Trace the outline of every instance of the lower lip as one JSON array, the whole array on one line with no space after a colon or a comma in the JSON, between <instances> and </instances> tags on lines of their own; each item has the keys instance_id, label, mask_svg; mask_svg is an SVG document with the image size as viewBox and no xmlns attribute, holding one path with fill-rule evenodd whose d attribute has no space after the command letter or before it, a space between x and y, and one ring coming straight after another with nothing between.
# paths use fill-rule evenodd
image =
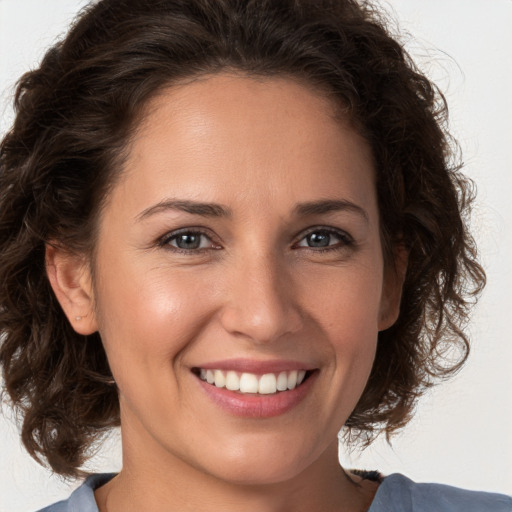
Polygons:
<instances>
[{"instance_id":1,"label":"lower lip","mask_svg":"<svg viewBox=\"0 0 512 512\"><path fill-rule=\"evenodd\" d=\"M304 382L293 390L285 391L267 395L251 394L244 394L223 388L219 388L202 380L197 377L197 380L208 397L217 405L229 413L235 416L250 418L270 418L285 414L298 405L308 393L317 377L318 371L314 371Z\"/></svg>"}]
</instances>

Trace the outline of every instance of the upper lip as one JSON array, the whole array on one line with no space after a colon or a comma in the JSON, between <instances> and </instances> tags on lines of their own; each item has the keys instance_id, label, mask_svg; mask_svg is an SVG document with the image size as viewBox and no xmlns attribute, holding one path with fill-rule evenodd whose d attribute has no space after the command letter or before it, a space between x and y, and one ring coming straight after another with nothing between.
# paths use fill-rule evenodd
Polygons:
<instances>
[{"instance_id":1,"label":"upper lip","mask_svg":"<svg viewBox=\"0 0 512 512\"><path fill-rule=\"evenodd\" d=\"M293 360L259 360L238 358L233 359L209 362L195 366L195 368L215 370L216 369L221 370L251 373L255 374L278 373L283 371L302 370L313 370L317 368L310 363L306 363Z\"/></svg>"}]
</instances>

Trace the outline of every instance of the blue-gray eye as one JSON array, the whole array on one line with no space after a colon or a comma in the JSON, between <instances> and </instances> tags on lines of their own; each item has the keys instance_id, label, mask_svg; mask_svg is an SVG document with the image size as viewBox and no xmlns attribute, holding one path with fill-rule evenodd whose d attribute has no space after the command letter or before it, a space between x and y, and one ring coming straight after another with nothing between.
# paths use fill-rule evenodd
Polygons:
<instances>
[{"instance_id":1,"label":"blue-gray eye","mask_svg":"<svg viewBox=\"0 0 512 512\"><path fill-rule=\"evenodd\" d=\"M178 235L175 239L176 246L182 249L198 249L201 244L201 236L203 235L197 234L181 234L183 235Z\"/></svg>"},{"instance_id":2,"label":"blue-gray eye","mask_svg":"<svg viewBox=\"0 0 512 512\"><path fill-rule=\"evenodd\" d=\"M333 247L340 245L349 245L351 242L348 236L331 230L323 229L318 229L304 236L297 245L300 247L319 248Z\"/></svg>"},{"instance_id":3,"label":"blue-gray eye","mask_svg":"<svg viewBox=\"0 0 512 512\"><path fill-rule=\"evenodd\" d=\"M328 247L331 243L331 233L323 232L315 232L310 234L306 236L307 242L309 247Z\"/></svg>"},{"instance_id":4,"label":"blue-gray eye","mask_svg":"<svg viewBox=\"0 0 512 512\"><path fill-rule=\"evenodd\" d=\"M212 247L212 242L205 234L198 232L184 232L176 234L167 237L163 243L182 250L190 250L190 251L208 248Z\"/></svg>"}]
</instances>

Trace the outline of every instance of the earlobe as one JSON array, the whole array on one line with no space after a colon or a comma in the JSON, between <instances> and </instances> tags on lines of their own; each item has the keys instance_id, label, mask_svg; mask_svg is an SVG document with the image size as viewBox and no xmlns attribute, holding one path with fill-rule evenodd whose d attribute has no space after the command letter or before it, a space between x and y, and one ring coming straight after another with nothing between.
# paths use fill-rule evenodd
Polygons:
<instances>
[{"instance_id":1,"label":"earlobe","mask_svg":"<svg viewBox=\"0 0 512 512\"><path fill-rule=\"evenodd\" d=\"M378 331L382 331L388 329L397 321L400 313L400 308L403 286L407 270L408 260L408 252L404 245L397 245L394 251L394 264L390 264L385 268L385 272L379 317Z\"/></svg>"},{"instance_id":2,"label":"earlobe","mask_svg":"<svg viewBox=\"0 0 512 512\"><path fill-rule=\"evenodd\" d=\"M92 283L90 272L84 257L73 254L56 245L47 244L45 262L48 279L57 299L74 330L78 333L84 335L92 334L98 330L94 310L94 299Z\"/></svg>"}]
</instances>

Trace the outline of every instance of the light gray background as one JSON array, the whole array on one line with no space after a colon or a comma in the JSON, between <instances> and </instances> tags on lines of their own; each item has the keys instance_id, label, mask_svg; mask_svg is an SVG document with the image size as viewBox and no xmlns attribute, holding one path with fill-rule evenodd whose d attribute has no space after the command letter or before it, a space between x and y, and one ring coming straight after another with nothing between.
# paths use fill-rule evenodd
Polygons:
<instances>
[{"instance_id":1,"label":"light gray background","mask_svg":"<svg viewBox=\"0 0 512 512\"><path fill-rule=\"evenodd\" d=\"M420 405L414 420L390 448L381 441L362 454L341 452L341 458L348 466L380 470L385 473L400 471L417 480L443 482L465 487L512 493L512 338L510 326L512 315L512 158L511 154L512 140L512 0L390 0L387 5L394 11L401 27L414 35L414 40L406 36L407 45L424 70L437 80L447 97L451 108L451 125L465 153L466 171L478 184L479 198L473 223L488 276L488 285L472 322L473 350L470 362L455 380L441 386L427 396ZM46 47L63 32L77 10L85 4L87 0L0 0L0 134L5 131L13 119L9 104L13 83L20 74L36 65ZM6 417L0 417L0 512L28 512L68 495L75 483L63 482L40 467L23 452L8 410L4 408ZM115 435L112 440L91 463L91 468L98 471L119 469L119 444Z\"/></svg>"}]
</instances>

